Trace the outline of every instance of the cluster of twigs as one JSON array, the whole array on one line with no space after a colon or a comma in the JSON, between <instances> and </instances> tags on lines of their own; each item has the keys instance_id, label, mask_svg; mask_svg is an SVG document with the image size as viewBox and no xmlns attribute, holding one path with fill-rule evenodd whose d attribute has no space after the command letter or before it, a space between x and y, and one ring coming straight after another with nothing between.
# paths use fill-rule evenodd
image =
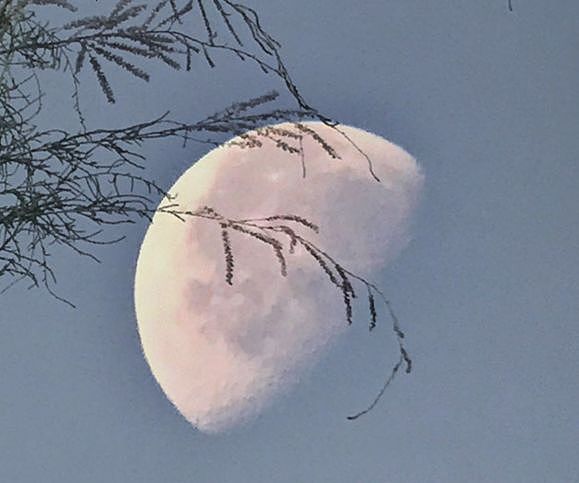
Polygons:
<instances>
[{"instance_id":1,"label":"cluster of twigs","mask_svg":"<svg viewBox=\"0 0 579 483\"><path fill-rule=\"evenodd\" d=\"M0 277L11 276L18 280L25 278L35 286L42 284L55 296L52 285L56 280L49 261L51 246L63 245L82 255L96 258L81 246L114 243L120 239L102 239L102 226L134 223L137 218L150 218L155 211L159 197L172 198L163 188L143 174L145 159L138 149L145 141L172 137L187 142L191 140L218 143L195 137L201 133L217 134L250 126L269 118L271 114L245 114L245 110L275 99L274 93L233 105L224 111L192 124L180 123L169 119L164 115L154 120L117 129L97 129L73 134L62 130L38 130L29 126L24 130L25 121L24 112L14 110L4 120L6 124L1 136L2 148L0 155L0 195L3 201L0 210ZM257 134L247 138L249 147L263 145ZM87 226L96 228L87 231Z\"/></svg>"},{"instance_id":2,"label":"cluster of twigs","mask_svg":"<svg viewBox=\"0 0 579 483\"><path fill-rule=\"evenodd\" d=\"M373 283L361 276L350 271L329 254L296 230L296 226L318 234L319 227L305 218L293 214L285 215L275 215L263 218L241 219L229 219L206 206L197 211L174 212L175 215L185 221L184 216L199 217L216 221L220 224L225 262L225 279L228 284L233 285L235 265L234 249L231 242L230 231L234 231L262 242L271 248L280 267L281 276L287 276L288 270L287 256L295 252L296 247L301 247L308 253L326 275L331 283L341 293L347 323L351 325L353 321L352 299L359 297L354 285L363 286L370 316L369 331L374 330L377 325L378 315L376 305L376 296L382 302L392 322L392 328L399 346L399 359L388 376L381 390L370 406L364 410L348 417L349 420L355 420L373 409L382 397L401 367L405 367L406 374L412 371L412 362L404 344L405 335L400 327L399 321L384 293Z\"/></svg>"},{"instance_id":3,"label":"cluster of twigs","mask_svg":"<svg viewBox=\"0 0 579 483\"><path fill-rule=\"evenodd\" d=\"M86 245L116 242L101 237L102 226L132 223L137 217L148 217L154 212L158 197L169 195L144 173L144 159L138 150L144 142L174 137L185 143L193 141L219 145L224 136L241 135L235 143L243 147L260 147L266 139L301 158L304 172L303 149L294 147L290 142L301 142L305 135L313 136L332 157L336 153L315 133L308 133L301 120L318 116L313 108L306 106L279 56L277 42L264 31L255 12L247 7L228 1L213 0L211 4L235 41L234 46L218 41L220 34L202 0L182 3L163 0L149 7L129 0L120 0L108 15L85 17L55 28L39 20L33 7L51 5L75 11L77 7L65 0L0 0L0 57L3 69L0 85L0 105L2 117L0 128L0 279L28 280L34 286L43 285L55 295L52 285L56 279L49 259L53 245L64 245L78 253L95 258L86 249ZM145 68L151 61L160 61L174 69L191 69L191 55L199 53L213 66L212 52L219 49L231 52L281 77L299 105L295 108L268 108L279 96L274 92L232 105L198 122L184 123L170 119L168 112L153 120L116 129L87 129L81 112L78 91L78 73L88 60L107 99L114 102L114 93L102 63L107 61L144 80L149 78ZM41 130L33 122L42 107L41 69L62 70L70 75L76 110L80 117L79 132L56 129ZM190 36L183 28L195 5L199 8L207 38ZM297 133L263 126L269 123L294 119ZM244 44L239 27L245 27L250 37ZM262 57L274 58L277 66L269 66ZM137 65L136 60L145 61L145 65Z\"/></svg>"},{"instance_id":4,"label":"cluster of twigs","mask_svg":"<svg viewBox=\"0 0 579 483\"><path fill-rule=\"evenodd\" d=\"M0 57L10 56L23 59L28 67L66 68L75 77L88 63L108 101L115 102L115 95L103 64L111 64L144 81L148 81L150 76L145 67L152 61L158 61L175 70L192 70L194 56L200 56L211 68L216 65L215 55L221 52L228 53L243 61L253 62L266 74L274 74L281 79L301 110L318 117L319 113L305 101L292 79L280 55L278 42L263 29L256 12L247 6L228 0L191 0L178 4L177 0L162 0L149 6L145 3L135 4L134 0L120 0L108 15L97 15L76 19L54 29L38 21L33 9L27 8L36 5L52 5L76 12L76 6L65 0L1 0L0 13L9 42L3 41L0 47ZM192 21L201 16L205 31L204 35L191 35ZM219 20L224 29L220 29Z\"/></svg>"},{"instance_id":5,"label":"cluster of twigs","mask_svg":"<svg viewBox=\"0 0 579 483\"><path fill-rule=\"evenodd\" d=\"M302 174L307 176L303 142L305 138L313 139L330 157L339 158L339 153L314 130L302 122L307 119L321 120L347 137L336 124L306 103L291 78L279 53L279 45L262 27L256 12L248 7L228 0L200 0L192 1L162 0L149 5L120 0L109 14L80 18L56 28L38 19L35 6L55 6L74 12L76 6L67 0L0 0L0 280L8 282L3 292L20 280L27 280L31 287L43 286L56 298L73 305L55 292L56 275L50 259L55 247L61 246L97 261L90 247L116 243L124 237L108 237L106 227L135 223L139 218L150 219L157 211L182 218L188 216L208 218L220 224L226 264L225 281L234 284L234 252L229 234L235 231L271 246L283 276L287 274L287 258L297 246L302 247L317 263L341 294L349 324L353 319L352 300L359 296L354 286L361 283L367 293L371 330L377 323L376 296L388 307L400 349L400 358L378 399L404 362L409 373L412 364L403 343L404 336L385 296L375 285L346 269L333 258L295 230L295 224L316 232L318 227L297 215L279 215L257 220L231 220L206 207L195 212L182 212L170 194L146 175L144 159L140 149L144 143L160 139L175 138L185 144L190 141L219 145L225 136L239 136L229 144L245 148L257 148L268 142L300 159ZM293 108L271 108L279 95L274 92L234 104L195 123L185 123L171 119L168 112L155 119L114 129L88 129L82 112L79 93L79 72L88 65L107 101L115 103L116 97L104 65L108 63L144 81L151 77L146 68L150 62L160 62L175 70L191 70L196 55L213 68L216 52L227 52L242 60L251 61L265 72L277 75L298 106ZM39 71L45 69L59 70L69 75L79 127L76 133L56 128L42 129L33 122L42 109L43 89ZM186 28L194 13L201 19L205 36L193 36ZM284 128L266 125L289 120ZM367 157L370 174L377 178ZM160 197L169 201L157 207Z\"/></svg>"}]
</instances>

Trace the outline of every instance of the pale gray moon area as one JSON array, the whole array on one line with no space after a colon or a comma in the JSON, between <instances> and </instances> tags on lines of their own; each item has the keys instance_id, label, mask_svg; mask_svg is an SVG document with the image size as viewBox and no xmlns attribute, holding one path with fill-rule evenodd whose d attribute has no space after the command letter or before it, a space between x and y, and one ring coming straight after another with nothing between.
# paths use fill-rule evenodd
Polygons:
<instances>
[{"instance_id":1,"label":"pale gray moon area","mask_svg":"<svg viewBox=\"0 0 579 483\"><path fill-rule=\"evenodd\" d=\"M135 302L140 335L145 356L159 385L184 417L203 432L223 431L254 417L277 395L291 388L302 374L347 327L341 295L309 253L299 245L293 254L287 253L288 237L277 236L285 245L289 275L283 278L272 247L243 233L229 231L235 264L232 287L225 282L225 259L219 222L191 217L184 222L164 213L157 213L147 232L138 259L135 284ZM300 156L283 151L268 139L262 147L249 149L233 145L216 148L188 169L169 191L182 211L193 211L207 205L225 217L236 219L261 218L274 215L298 215L320 226L319 234L288 221L302 235L350 270L371 279L407 244L410 217L418 199L423 177L414 158L400 148L382 138L352 127L340 126L341 133L319 122L306 123L338 152L339 159L332 158L311 135L303 137L305 177ZM373 178L366 159L357 148L367 155L380 182ZM275 128L297 131L293 124L281 124Z\"/></svg>"}]
</instances>

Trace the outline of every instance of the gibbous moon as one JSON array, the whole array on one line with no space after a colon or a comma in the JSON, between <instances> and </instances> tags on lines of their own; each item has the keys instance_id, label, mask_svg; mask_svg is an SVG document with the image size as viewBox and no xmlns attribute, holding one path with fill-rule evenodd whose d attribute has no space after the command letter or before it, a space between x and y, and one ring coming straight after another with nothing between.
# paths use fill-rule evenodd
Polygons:
<instances>
[{"instance_id":1,"label":"gibbous moon","mask_svg":"<svg viewBox=\"0 0 579 483\"><path fill-rule=\"evenodd\" d=\"M289 389L334 339L348 330L341 295L311 255L299 245L290 254L288 237L278 234L287 262L287 276L281 276L279 260L271 246L251 236L230 229L229 239L233 258L232 285L226 283L226 261L219 222L209 219L186 216L184 222L169 214L156 213L141 246L136 270L135 301L139 332L144 353L153 374L170 401L189 422L204 433L224 431L256 416L277 395ZM250 148L237 145L248 138L235 138L231 144L214 149L183 173L169 192L177 198L160 204L178 203L180 211L195 211L207 205L228 219L261 219L275 215L298 215L319 226L319 233L293 222L295 230L351 271L371 279L407 244L409 218L416 204L423 178L415 160L401 148L380 137L353 127L339 126L343 134L319 122L308 122L303 125L317 134L302 136L303 156L283 150L274 140L262 138L263 146ZM280 137L298 146L298 137L281 137L281 132L305 133L289 123L268 127L271 137ZM321 139L330 145L340 157L331 157L322 146ZM353 330L357 323L366 324L366 314L355 314ZM370 173L368 160L360 151L368 155L379 182Z\"/></svg>"}]
</instances>

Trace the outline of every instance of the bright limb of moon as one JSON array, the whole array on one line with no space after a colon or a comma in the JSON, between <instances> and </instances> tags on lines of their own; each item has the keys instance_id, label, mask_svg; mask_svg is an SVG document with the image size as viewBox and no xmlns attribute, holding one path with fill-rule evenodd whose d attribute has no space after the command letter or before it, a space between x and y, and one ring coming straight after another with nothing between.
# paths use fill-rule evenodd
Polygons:
<instances>
[{"instance_id":1,"label":"bright limb of moon","mask_svg":"<svg viewBox=\"0 0 579 483\"><path fill-rule=\"evenodd\" d=\"M215 432L228 429L258 414L274 396L293 385L306 366L312 363L327 345L347 328L341 296L309 254L298 247L293 255L287 252L288 276L282 278L276 256L267 244L231 230L230 238L235 261L233 285L225 283L225 260L219 224L213 220L191 218L183 222L168 214L156 213L144 239L136 266L135 301L139 332L144 353L153 374L163 391L185 418L202 431ZM319 122L304 123L335 149L341 159L333 159L311 135L303 138L306 178L302 176L301 156L286 152L267 139L260 148L218 147L187 169L170 190L183 211L194 211L206 205L230 219L260 218L282 214L300 215L321 227L318 235L303 227L299 232L352 271L368 277L385 266L408 241L407 228L422 185L422 176L415 160L408 153L381 137L355 128L340 125L340 129L370 158L380 183L371 177L366 157L339 132ZM279 124L273 128L297 131L293 124Z\"/></svg>"}]
</instances>

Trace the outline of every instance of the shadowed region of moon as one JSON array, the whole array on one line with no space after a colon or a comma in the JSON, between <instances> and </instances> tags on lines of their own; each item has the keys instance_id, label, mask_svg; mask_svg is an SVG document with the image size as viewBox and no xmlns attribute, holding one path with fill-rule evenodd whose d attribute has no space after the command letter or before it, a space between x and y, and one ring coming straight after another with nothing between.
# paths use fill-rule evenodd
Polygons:
<instances>
[{"instance_id":1,"label":"shadowed region of moon","mask_svg":"<svg viewBox=\"0 0 579 483\"><path fill-rule=\"evenodd\" d=\"M216 432L228 429L258 414L273 397L291 386L329 343L347 328L341 296L311 255L298 245L292 255L288 250L289 240L279 235L287 261L287 277L282 277L273 247L241 232L230 231L230 240L234 265L232 285L225 283L226 264L219 222L191 216L185 221L157 212L144 238L136 268L135 301L138 326L144 352L153 374L165 393L185 418L202 431ZM405 151L382 138L356 128L339 126L356 146L337 131L319 122L304 123L334 148L340 158L332 158L312 135L303 136L305 178L301 156L280 149L273 141L264 139L261 147L248 149L233 145L216 148L188 169L169 190L182 211L194 211L206 205L229 219L251 219L283 214L298 215L320 226L317 234L298 223L295 230L354 272L371 278L406 245L408 224L422 184L422 176L414 159ZM374 179L360 150L367 155L380 182ZM296 130L291 123L273 126L281 130Z\"/></svg>"}]
</instances>

